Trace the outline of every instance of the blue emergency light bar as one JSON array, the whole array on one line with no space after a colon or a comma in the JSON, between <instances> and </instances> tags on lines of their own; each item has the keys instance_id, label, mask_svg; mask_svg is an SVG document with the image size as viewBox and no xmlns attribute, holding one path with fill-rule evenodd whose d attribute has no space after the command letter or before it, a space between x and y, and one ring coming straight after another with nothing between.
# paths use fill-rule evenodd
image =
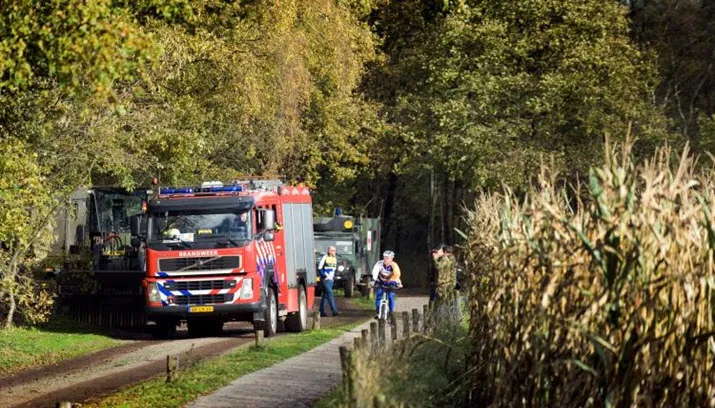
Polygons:
<instances>
[{"instance_id":1,"label":"blue emergency light bar","mask_svg":"<svg viewBox=\"0 0 715 408\"><path fill-rule=\"evenodd\" d=\"M243 190L242 186L237 185L233 185L231 186L213 187L209 187L207 190L210 192L238 192L243 191Z\"/></svg>"},{"instance_id":2,"label":"blue emergency light bar","mask_svg":"<svg viewBox=\"0 0 715 408\"><path fill-rule=\"evenodd\" d=\"M161 188L160 190L160 194L190 194L194 192L194 188L175 188L172 187L168 188Z\"/></svg>"},{"instance_id":3,"label":"blue emergency light bar","mask_svg":"<svg viewBox=\"0 0 715 408\"><path fill-rule=\"evenodd\" d=\"M210 187L188 188L176 188L172 187L160 189L160 194L164 195L177 194L185 194L202 193L225 192L239 192L243 191L243 187L239 185L232 185L230 186L218 186Z\"/></svg>"}]
</instances>

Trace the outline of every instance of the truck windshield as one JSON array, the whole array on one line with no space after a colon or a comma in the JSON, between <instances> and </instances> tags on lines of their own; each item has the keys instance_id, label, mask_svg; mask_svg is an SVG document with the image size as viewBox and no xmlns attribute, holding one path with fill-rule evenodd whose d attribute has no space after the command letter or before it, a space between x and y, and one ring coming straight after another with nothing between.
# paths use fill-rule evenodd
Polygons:
<instances>
[{"instance_id":1,"label":"truck windshield","mask_svg":"<svg viewBox=\"0 0 715 408\"><path fill-rule=\"evenodd\" d=\"M111 232L118 233L130 233L130 217L141 213L142 203L142 196L138 194L97 189L93 193L94 199L91 205L94 209L95 216L91 218L92 230L105 233Z\"/></svg>"},{"instance_id":2,"label":"truck windshield","mask_svg":"<svg viewBox=\"0 0 715 408\"><path fill-rule=\"evenodd\" d=\"M315 240L315 251L320 254L326 254L329 246L336 246L336 254L347 255L353 255L353 242L348 240L338 240L334 239L322 240Z\"/></svg>"},{"instance_id":3,"label":"truck windshield","mask_svg":"<svg viewBox=\"0 0 715 408\"><path fill-rule=\"evenodd\" d=\"M237 245L242 245L240 241L251 240L252 224L250 212L246 210L237 211L223 210L219 213L214 210L204 211L198 210L190 210L174 211L159 213L152 213L149 225L149 240L166 244L177 243L189 247L193 247L192 243L206 243L223 241Z\"/></svg>"}]
</instances>

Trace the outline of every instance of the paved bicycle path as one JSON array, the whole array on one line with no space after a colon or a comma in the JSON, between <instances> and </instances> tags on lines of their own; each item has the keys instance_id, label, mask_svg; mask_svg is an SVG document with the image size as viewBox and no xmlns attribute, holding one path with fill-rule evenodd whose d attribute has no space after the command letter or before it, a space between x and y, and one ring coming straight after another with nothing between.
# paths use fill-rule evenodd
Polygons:
<instances>
[{"instance_id":1,"label":"paved bicycle path","mask_svg":"<svg viewBox=\"0 0 715 408\"><path fill-rule=\"evenodd\" d=\"M201 397L188 406L193 408L237 407L265 408L282 407L311 407L318 400L340 384L342 377L339 350L340 345L352 345L354 337L359 337L362 329L369 328L370 320L339 337L312 350L272 366L242 377L209 395ZM427 303L428 297L417 296L413 297L400 297L396 303L396 312L408 311L414 308L422 309L422 305ZM389 339L389 325L387 335Z\"/></svg>"}]
</instances>

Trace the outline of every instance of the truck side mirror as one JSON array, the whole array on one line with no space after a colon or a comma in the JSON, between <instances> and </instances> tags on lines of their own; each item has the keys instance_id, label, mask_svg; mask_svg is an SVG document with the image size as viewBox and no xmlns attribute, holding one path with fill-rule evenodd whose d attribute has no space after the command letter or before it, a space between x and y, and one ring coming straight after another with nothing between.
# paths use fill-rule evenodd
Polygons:
<instances>
[{"instance_id":1,"label":"truck side mirror","mask_svg":"<svg viewBox=\"0 0 715 408\"><path fill-rule=\"evenodd\" d=\"M273 241L275 238L275 236L273 232L270 232L268 231L263 234L263 239L268 242Z\"/></svg>"},{"instance_id":2,"label":"truck side mirror","mask_svg":"<svg viewBox=\"0 0 715 408\"><path fill-rule=\"evenodd\" d=\"M78 225L76 226L75 235L75 244L79 246L79 245L83 243L85 239L85 226L83 225Z\"/></svg>"},{"instance_id":3,"label":"truck side mirror","mask_svg":"<svg viewBox=\"0 0 715 408\"><path fill-rule=\"evenodd\" d=\"M264 213L264 226L266 230L274 230L275 228L275 212L272 210L266 210Z\"/></svg>"},{"instance_id":4,"label":"truck side mirror","mask_svg":"<svg viewBox=\"0 0 715 408\"><path fill-rule=\"evenodd\" d=\"M140 236L141 222L141 215L135 215L130 218L130 225L131 235L135 237L136 237Z\"/></svg>"}]
</instances>

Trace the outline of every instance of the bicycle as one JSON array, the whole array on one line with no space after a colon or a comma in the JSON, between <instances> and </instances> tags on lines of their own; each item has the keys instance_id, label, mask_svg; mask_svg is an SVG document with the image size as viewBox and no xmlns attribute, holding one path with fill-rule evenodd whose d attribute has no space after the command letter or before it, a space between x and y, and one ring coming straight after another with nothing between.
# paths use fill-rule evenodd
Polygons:
<instances>
[{"instance_id":1,"label":"bicycle","mask_svg":"<svg viewBox=\"0 0 715 408\"><path fill-rule=\"evenodd\" d=\"M378 313L378 320L383 320L388 321L389 313L389 293L394 293L399 287L397 282L384 282L378 281L373 284L377 287L382 287L382 293L379 306Z\"/></svg>"}]
</instances>

